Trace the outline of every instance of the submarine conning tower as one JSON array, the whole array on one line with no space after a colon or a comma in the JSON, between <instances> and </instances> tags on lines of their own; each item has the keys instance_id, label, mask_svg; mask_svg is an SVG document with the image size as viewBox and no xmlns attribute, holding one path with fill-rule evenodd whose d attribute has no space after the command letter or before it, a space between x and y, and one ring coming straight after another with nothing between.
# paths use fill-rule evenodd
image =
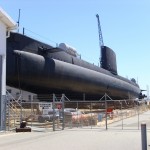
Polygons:
<instances>
[{"instance_id":1,"label":"submarine conning tower","mask_svg":"<svg viewBox=\"0 0 150 150\"><path fill-rule=\"evenodd\" d=\"M114 51L108 47L106 46L101 46L101 62L100 60L101 64L101 68L105 69L116 75L118 74L117 71L117 70L116 55Z\"/></svg>"}]
</instances>

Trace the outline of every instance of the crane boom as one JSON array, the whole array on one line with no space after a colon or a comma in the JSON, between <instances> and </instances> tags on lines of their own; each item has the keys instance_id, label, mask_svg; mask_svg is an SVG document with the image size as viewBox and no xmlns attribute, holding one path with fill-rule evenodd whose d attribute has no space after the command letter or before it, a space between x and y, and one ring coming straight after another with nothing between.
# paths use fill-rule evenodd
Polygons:
<instances>
[{"instance_id":1,"label":"crane boom","mask_svg":"<svg viewBox=\"0 0 150 150\"><path fill-rule=\"evenodd\" d=\"M98 27L99 39L99 44L101 50L101 46L104 46L103 38L101 28L99 16L97 13L96 15L98 23Z\"/></svg>"}]
</instances>

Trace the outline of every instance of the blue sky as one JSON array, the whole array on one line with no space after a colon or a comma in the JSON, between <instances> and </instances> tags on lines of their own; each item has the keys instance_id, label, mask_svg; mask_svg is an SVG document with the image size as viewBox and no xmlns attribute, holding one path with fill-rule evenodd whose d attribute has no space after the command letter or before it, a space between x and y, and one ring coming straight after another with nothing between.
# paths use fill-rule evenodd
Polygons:
<instances>
[{"instance_id":1,"label":"blue sky","mask_svg":"<svg viewBox=\"0 0 150 150\"><path fill-rule=\"evenodd\" d=\"M0 5L16 22L18 19L18 12L21 8L20 28L19 30L22 34L22 28L25 27L25 34L29 35L38 39L46 42L54 46L58 43L58 44L63 42L75 48L82 57L85 60L98 65L100 53L99 48L98 30L97 23L96 14L99 14L103 36L104 44L105 45L111 48L115 51L117 58L117 63L118 71L119 75L130 78L135 78L138 82L141 88L142 89L146 89L146 85L150 85L149 69L150 63L149 59L150 57L150 12L150 1L148 0L103 0L77 0L75 1L67 0L5 0L0 0ZM36 33L37 35L33 34L32 32Z\"/></svg>"}]
</instances>

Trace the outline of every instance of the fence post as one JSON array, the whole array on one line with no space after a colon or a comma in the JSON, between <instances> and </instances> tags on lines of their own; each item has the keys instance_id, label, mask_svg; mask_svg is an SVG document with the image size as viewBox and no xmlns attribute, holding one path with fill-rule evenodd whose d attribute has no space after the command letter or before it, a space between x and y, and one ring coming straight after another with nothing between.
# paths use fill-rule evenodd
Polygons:
<instances>
[{"instance_id":1,"label":"fence post","mask_svg":"<svg viewBox=\"0 0 150 150\"><path fill-rule=\"evenodd\" d=\"M141 136L142 146L142 150L147 150L147 140L146 127L146 123L142 123L141 126Z\"/></svg>"},{"instance_id":2,"label":"fence post","mask_svg":"<svg viewBox=\"0 0 150 150\"><path fill-rule=\"evenodd\" d=\"M55 94L53 94L53 106L52 104L53 110L53 131L55 131Z\"/></svg>"},{"instance_id":3,"label":"fence post","mask_svg":"<svg viewBox=\"0 0 150 150\"><path fill-rule=\"evenodd\" d=\"M62 130L64 130L65 126L65 121L64 108L64 94L62 94L62 120L63 118L62 126Z\"/></svg>"},{"instance_id":4,"label":"fence post","mask_svg":"<svg viewBox=\"0 0 150 150\"><path fill-rule=\"evenodd\" d=\"M77 129L79 126L79 121L78 108L78 101L77 103L77 108L76 106L77 116L77 121L76 119L77 125Z\"/></svg>"},{"instance_id":5,"label":"fence post","mask_svg":"<svg viewBox=\"0 0 150 150\"><path fill-rule=\"evenodd\" d=\"M90 118L91 130L92 128L92 103L90 101L90 112L91 116Z\"/></svg>"},{"instance_id":6,"label":"fence post","mask_svg":"<svg viewBox=\"0 0 150 150\"><path fill-rule=\"evenodd\" d=\"M106 131L108 129L107 124L107 101L106 92L105 94L105 118L106 116L105 120L106 126Z\"/></svg>"},{"instance_id":7,"label":"fence post","mask_svg":"<svg viewBox=\"0 0 150 150\"><path fill-rule=\"evenodd\" d=\"M32 97L30 103L31 101L31 118L33 115L33 104ZM33 119L31 119L31 128L33 124Z\"/></svg>"},{"instance_id":8,"label":"fence post","mask_svg":"<svg viewBox=\"0 0 150 150\"><path fill-rule=\"evenodd\" d=\"M122 105L122 100L121 102L121 112L122 124L122 131L123 129L123 119L125 118L123 118Z\"/></svg>"},{"instance_id":9,"label":"fence post","mask_svg":"<svg viewBox=\"0 0 150 150\"><path fill-rule=\"evenodd\" d=\"M8 131L10 131L10 99L11 98L7 98L7 103L6 108L8 112ZM8 97L8 95L6 96Z\"/></svg>"}]
</instances>

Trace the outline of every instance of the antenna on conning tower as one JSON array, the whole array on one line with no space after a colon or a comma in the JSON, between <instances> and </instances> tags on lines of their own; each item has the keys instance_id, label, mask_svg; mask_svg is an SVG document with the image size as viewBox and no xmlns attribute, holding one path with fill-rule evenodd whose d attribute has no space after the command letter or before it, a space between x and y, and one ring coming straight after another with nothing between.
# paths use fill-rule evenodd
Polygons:
<instances>
[{"instance_id":1,"label":"antenna on conning tower","mask_svg":"<svg viewBox=\"0 0 150 150\"><path fill-rule=\"evenodd\" d=\"M18 20L17 22L18 26L18 31L19 33L19 29L20 19L20 10L22 9L19 9Z\"/></svg>"},{"instance_id":2,"label":"antenna on conning tower","mask_svg":"<svg viewBox=\"0 0 150 150\"><path fill-rule=\"evenodd\" d=\"M99 40L99 46L101 51L101 47L104 46L103 38L102 33L100 22L99 16L100 15L96 14L98 24L98 28ZM99 57L99 59L101 65L101 61Z\"/></svg>"}]
</instances>

